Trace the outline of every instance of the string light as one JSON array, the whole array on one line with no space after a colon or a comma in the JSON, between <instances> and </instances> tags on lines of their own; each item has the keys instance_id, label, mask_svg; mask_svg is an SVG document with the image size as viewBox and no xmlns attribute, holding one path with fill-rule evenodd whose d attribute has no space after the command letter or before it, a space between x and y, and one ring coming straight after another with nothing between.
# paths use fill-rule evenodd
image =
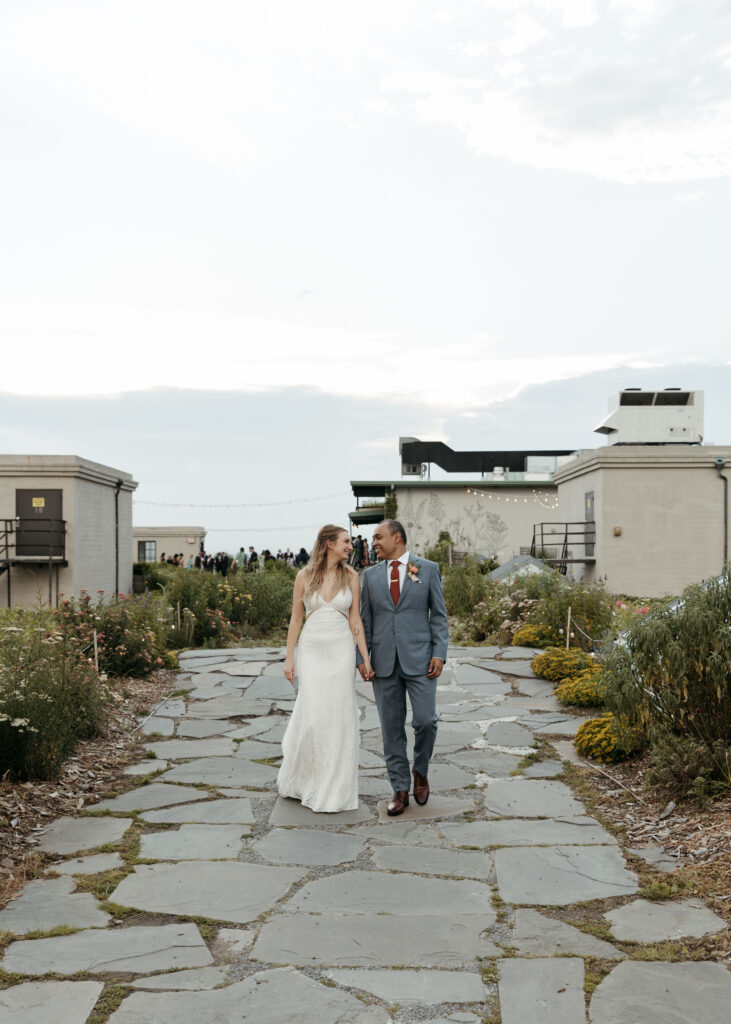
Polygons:
<instances>
[{"instance_id":1,"label":"string light","mask_svg":"<svg viewBox=\"0 0 731 1024\"><path fill-rule=\"evenodd\" d=\"M155 507L189 510L201 509L206 510L236 510L291 506L340 498L348 496L351 492L338 492L333 494L315 497L284 501L252 503L244 504L205 504L160 502L141 500L134 500L133 504Z\"/></svg>"},{"instance_id":2,"label":"string light","mask_svg":"<svg viewBox=\"0 0 731 1024\"><path fill-rule=\"evenodd\" d=\"M483 490L479 490L472 488L467 488L467 493L485 499L505 502L508 503L523 503L527 504L532 500L526 497L521 498L490 493ZM558 508L559 504L557 496L551 502L549 496L532 488L532 499L533 503L538 504L542 507L550 510L554 510Z\"/></svg>"},{"instance_id":3,"label":"string light","mask_svg":"<svg viewBox=\"0 0 731 1024\"><path fill-rule=\"evenodd\" d=\"M206 530L206 534L224 532L228 533L233 532L240 533L245 532L252 533L273 532L282 533L287 531L308 530L319 530L323 523L316 524L294 525L271 527L244 526L211 528Z\"/></svg>"}]
</instances>

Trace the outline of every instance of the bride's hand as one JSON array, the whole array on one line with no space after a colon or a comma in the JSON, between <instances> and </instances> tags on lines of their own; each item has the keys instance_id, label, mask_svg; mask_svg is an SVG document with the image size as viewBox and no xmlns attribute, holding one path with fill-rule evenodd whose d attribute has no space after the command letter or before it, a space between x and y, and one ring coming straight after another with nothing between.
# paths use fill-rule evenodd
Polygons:
<instances>
[{"instance_id":1,"label":"bride's hand","mask_svg":"<svg viewBox=\"0 0 731 1024\"><path fill-rule=\"evenodd\" d=\"M295 671L294 659L287 658L285 661L284 670L284 675L291 685L294 685Z\"/></svg>"},{"instance_id":2,"label":"bride's hand","mask_svg":"<svg viewBox=\"0 0 731 1024\"><path fill-rule=\"evenodd\" d=\"M364 665L365 673L364 678L368 681L372 681L375 676L375 672L371 666L370 659Z\"/></svg>"}]
</instances>

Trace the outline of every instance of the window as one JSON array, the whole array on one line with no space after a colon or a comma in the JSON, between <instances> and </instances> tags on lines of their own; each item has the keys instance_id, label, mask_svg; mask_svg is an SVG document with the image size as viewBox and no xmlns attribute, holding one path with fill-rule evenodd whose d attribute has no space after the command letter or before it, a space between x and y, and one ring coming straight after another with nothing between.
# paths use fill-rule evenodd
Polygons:
<instances>
[{"instance_id":1,"label":"window","mask_svg":"<svg viewBox=\"0 0 731 1024\"><path fill-rule=\"evenodd\" d=\"M156 541L138 541L138 562L151 562L156 561Z\"/></svg>"}]
</instances>

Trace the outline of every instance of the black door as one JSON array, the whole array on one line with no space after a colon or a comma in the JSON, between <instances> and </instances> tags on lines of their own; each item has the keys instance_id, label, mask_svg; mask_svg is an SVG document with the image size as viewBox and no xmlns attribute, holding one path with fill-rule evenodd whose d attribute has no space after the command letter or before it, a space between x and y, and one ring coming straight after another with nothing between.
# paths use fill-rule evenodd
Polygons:
<instances>
[{"instance_id":1,"label":"black door","mask_svg":"<svg viewBox=\"0 0 731 1024\"><path fill-rule=\"evenodd\" d=\"M64 540L62 500L62 489L16 489L16 516L18 520L16 542L16 554L23 556L37 555L43 557L64 555Z\"/></svg>"}]
</instances>

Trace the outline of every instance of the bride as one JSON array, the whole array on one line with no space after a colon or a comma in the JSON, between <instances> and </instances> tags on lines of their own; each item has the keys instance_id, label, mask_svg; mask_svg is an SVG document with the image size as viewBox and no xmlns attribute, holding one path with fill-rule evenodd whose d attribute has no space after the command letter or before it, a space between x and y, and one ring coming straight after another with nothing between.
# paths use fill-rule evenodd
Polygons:
<instances>
[{"instance_id":1,"label":"bride","mask_svg":"<svg viewBox=\"0 0 731 1024\"><path fill-rule=\"evenodd\" d=\"M308 565L296 577L284 669L285 677L294 685L295 672L294 649L299 635L297 663L299 686L296 702L282 741L283 759L277 781L280 796L297 798L305 806L316 812L335 812L358 808L359 715L355 687L355 640L364 661L367 679L373 676L360 613L360 579L347 562L352 546L348 532L341 527L326 524L320 530Z\"/></svg>"}]
</instances>

